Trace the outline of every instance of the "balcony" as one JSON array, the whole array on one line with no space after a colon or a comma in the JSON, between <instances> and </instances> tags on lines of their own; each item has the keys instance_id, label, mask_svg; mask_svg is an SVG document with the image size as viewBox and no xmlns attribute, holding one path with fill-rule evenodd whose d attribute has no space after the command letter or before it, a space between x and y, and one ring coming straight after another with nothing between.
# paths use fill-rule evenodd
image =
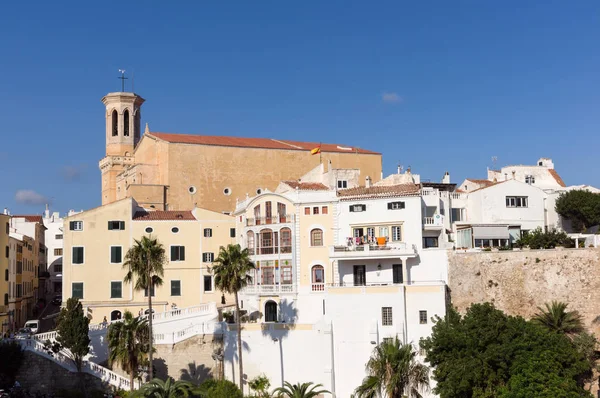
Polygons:
<instances>
[{"instance_id":1,"label":"balcony","mask_svg":"<svg viewBox=\"0 0 600 398\"><path fill-rule=\"evenodd\" d=\"M269 217L246 218L246 226L254 226L267 225L280 224L293 223L295 218L294 214L288 214L284 215L280 215Z\"/></svg>"},{"instance_id":2,"label":"balcony","mask_svg":"<svg viewBox=\"0 0 600 398\"><path fill-rule=\"evenodd\" d=\"M431 217L424 217L423 220L423 229L430 230L441 230L444 226L444 216L442 215L436 214L435 216Z\"/></svg>"},{"instance_id":3,"label":"balcony","mask_svg":"<svg viewBox=\"0 0 600 398\"><path fill-rule=\"evenodd\" d=\"M248 248L248 250L250 255L265 255L286 254L291 254L292 252L292 247L290 246L282 246L280 247L268 247Z\"/></svg>"},{"instance_id":4,"label":"balcony","mask_svg":"<svg viewBox=\"0 0 600 398\"><path fill-rule=\"evenodd\" d=\"M249 285L244 288L243 293L248 294L270 295L284 293L295 293L296 290L294 284L282 284L268 285L263 284L259 285Z\"/></svg>"},{"instance_id":5,"label":"balcony","mask_svg":"<svg viewBox=\"0 0 600 398\"><path fill-rule=\"evenodd\" d=\"M376 259L407 257L414 257L418 254L415 245L410 245L403 242L398 242L396 243L388 243L384 245L371 245L367 244L363 245L339 246L330 246L330 259L347 260Z\"/></svg>"}]
</instances>

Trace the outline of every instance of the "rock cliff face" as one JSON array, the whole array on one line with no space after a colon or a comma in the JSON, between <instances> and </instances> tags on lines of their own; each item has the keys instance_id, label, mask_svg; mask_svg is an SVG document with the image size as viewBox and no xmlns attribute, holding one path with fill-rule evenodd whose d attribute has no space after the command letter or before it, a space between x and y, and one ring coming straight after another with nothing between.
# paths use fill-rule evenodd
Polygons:
<instances>
[{"instance_id":1,"label":"rock cliff face","mask_svg":"<svg viewBox=\"0 0 600 398\"><path fill-rule=\"evenodd\" d=\"M500 309L508 313L529 318L537 312L537 307L553 300L563 301L569 304L568 309L579 311L583 316L587 327L592 332L600 335L600 249L586 248L588 249L566 249L510 251L471 253L449 252L449 285L452 304L462 312L472 303L492 302Z\"/></svg>"}]
</instances>

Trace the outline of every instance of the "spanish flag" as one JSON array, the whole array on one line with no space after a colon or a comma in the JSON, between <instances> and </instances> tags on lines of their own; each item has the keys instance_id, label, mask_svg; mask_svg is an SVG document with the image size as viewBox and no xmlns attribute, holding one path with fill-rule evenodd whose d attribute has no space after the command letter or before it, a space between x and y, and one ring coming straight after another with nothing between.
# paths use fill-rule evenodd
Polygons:
<instances>
[{"instance_id":1,"label":"spanish flag","mask_svg":"<svg viewBox=\"0 0 600 398\"><path fill-rule=\"evenodd\" d=\"M321 154L319 153L321 153L321 143L319 146L311 150L311 155Z\"/></svg>"}]
</instances>

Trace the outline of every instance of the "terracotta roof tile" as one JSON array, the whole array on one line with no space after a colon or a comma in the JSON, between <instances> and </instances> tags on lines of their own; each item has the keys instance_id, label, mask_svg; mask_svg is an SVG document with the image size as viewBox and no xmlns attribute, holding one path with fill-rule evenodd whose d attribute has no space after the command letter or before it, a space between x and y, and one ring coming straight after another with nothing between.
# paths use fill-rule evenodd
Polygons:
<instances>
[{"instance_id":1,"label":"terracotta roof tile","mask_svg":"<svg viewBox=\"0 0 600 398\"><path fill-rule=\"evenodd\" d=\"M343 200L377 198L420 195L420 186L417 184L400 184L398 185L382 186L360 187L341 190L337 192L338 196Z\"/></svg>"},{"instance_id":2,"label":"terracotta roof tile","mask_svg":"<svg viewBox=\"0 0 600 398\"><path fill-rule=\"evenodd\" d=\"M41 224L43 223L43 220L41 215L14 215L11 217L16 218L23 218L28 222L37 222Z\"/></svg>"},{"instance_id":3,"label":"terracotta roof tile","mask_svg":"<svg viewBox=\"0 0 600 398\"><path fill-rule=\"evenodd\" d=\"M475 179L467 178L467 180L475 183L478 184L486 186L490 186L491 185L495 182L484 179Z\"/></svg>"},{"instance_id":4,"label":"terracotta roof tile","mask_svg":"<svg viewBox=\"0 0 600 398\"><path fill-rule=\"evenodd\" d=\"M226 146L273 149L290 150L309 151L321 145L321 151L326 152L349 153L372 154L380 155L382 153L367 150L355 147L351 147L335 144L321 144L313 142L304 142L263 138L248 138L242 137L220 136L190 135L152 132L148 132L149 135L171 143L177 143L201 145Z\"/></svg>"},{"instance_id":5,"label":"terracotta roof tile","mask_svg":"<svg viewBox=\"0 0 600 398\"><path fill-rule=\"evenodd\" d=\"M191 211L136 211L133 217L134 221L145 221L176 220L196 220Z\"/></svg>"},{"instance_id":6,"label":"terracotta roof tile","mask_svg":"<svg viewBox=\"0 0 600 398\"><path fill-rule=\"evenodd\" d=\"M329 187L321 183L307 182L301 182L290 180L292 181L281 181L285 184L289 186L294 189L305 190L315 190L313 191L329 190Z\"/></svg>"},{"instance_id":7,"label":"terracotta roof tile","mask_svg":"<svg viewBox=\"0 0 600 398\"><path fill-rule=\"evenodd\" d=\"M548 169L548 171L550 174L556 181L561 187L566 187L566 185L563 180L557 172L553 169Z\"/></svg>"},{"instance_id":8,"label":"terracotta roof tile","mask_svg":"<svg viewBox=\"0 0 600 398\"><path fill-rule=\"evenodd\" d=\"M493 182L486 180L482 180L487 182L490 183L480 188L471 191L471 193L485 189L490 187L495 186L499 184L504 183L508 181L516 181L514 180L506 180L497 182Z\"/></svg>"}]
</instances>

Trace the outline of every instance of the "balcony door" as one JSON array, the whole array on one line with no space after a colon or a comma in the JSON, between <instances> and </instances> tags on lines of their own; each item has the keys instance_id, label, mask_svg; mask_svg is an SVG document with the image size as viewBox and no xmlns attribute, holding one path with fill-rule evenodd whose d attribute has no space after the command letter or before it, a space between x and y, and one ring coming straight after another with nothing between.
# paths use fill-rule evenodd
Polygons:
<instances>
[{"instance_id":1,"label":"balcony door","mask_svg":"<svg viewBox=\"0 0 600 398\"><path fill-rule=\"evenodd\" d=\"M354 286L365 286L366 284L366 266L364 265L354 265L353 270L353 282Z\"/></svg>"}]
</instances>

